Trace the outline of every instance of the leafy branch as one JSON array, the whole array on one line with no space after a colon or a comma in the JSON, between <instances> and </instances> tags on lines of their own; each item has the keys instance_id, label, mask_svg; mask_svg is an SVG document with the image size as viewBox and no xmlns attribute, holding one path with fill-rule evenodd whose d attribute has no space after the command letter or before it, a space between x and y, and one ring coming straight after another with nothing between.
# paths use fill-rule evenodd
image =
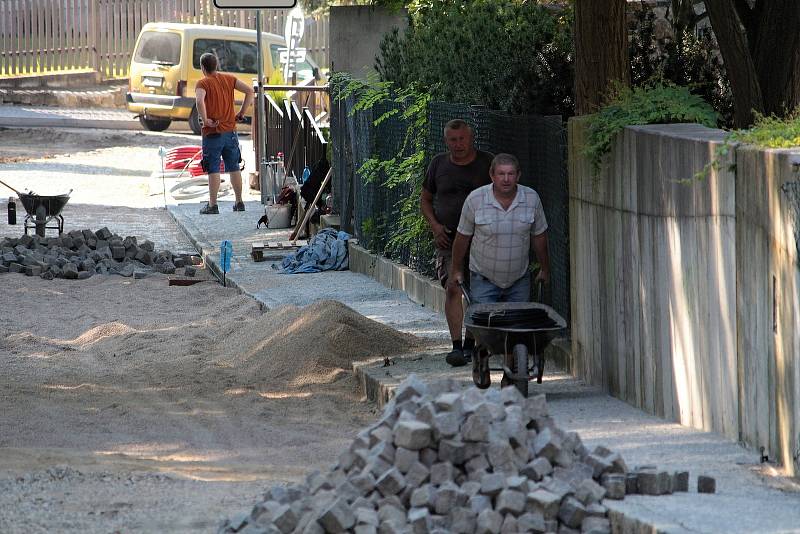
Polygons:
<instances>
[{"instance_id":1,"label":"leafy branch","mask_svg":"<svg viewBox=\"0 0 800 534\"><path fill-rule=\"evenodd\" d=\"M426 143L429 125L428 111L431 98L431 92L421 90L415 85L396 89L394 83L370 78L366 82L352 79L342 74L336 74L331 81L332 91L336 99L354 97L354 105L349 113L353 114L369 110L382 110L373 120L373 126L378 127L390 120L400 121L405 129L402 140L397 147L392 149L392 157L383 158L374 154L359 167L357 172L366 183L375 183L390 189L400 188L408 192L396 205L398 216L393 228L387 229L391 234L386 246L389 251L406 246L415 247L418 256L432 255L432 249L426 250L426 244L430 244L427 225L418 208L426 162Z\"/></svg>"},{"instance_id":2,"label":"leafy branch","mask_svg":"<svg viewBox=\"0 0 800 534\"><path fill-rule=\"evenodd\" d=\"M615 86L607 99L606 105L597 113L591 116L588 121L588 137L584 152L590 162L594 175L598 175L618 133L627 126L636 125L678 123L697 123L710 127L716 127L720 118L712 107L698 96L691 93L688 88L663 82L652 82L645 86L632 88L619 85Z\"/></svg>"}]
</instances>

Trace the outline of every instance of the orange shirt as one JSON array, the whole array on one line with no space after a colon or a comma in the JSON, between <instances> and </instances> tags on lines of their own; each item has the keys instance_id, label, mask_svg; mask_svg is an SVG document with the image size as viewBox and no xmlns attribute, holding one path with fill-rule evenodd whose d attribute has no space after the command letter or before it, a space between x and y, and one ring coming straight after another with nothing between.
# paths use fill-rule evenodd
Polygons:
<instances>
[{"instance_id":1,"label":"orange shirt","mask_svg":"<svg viewBox=\"0 0 800 534\"><path fill-rule=\"evenodd\" d=\"M214 133L221 133L235 131L236 127L236 113L234 109L234 90L236 78L231 75L216 72L206 76L197 82L196 87L205 90L206 94L204 100L208 118L220 121L218 126L214 128L202 126L202 136Z\"/></svg>"}]
</instances>

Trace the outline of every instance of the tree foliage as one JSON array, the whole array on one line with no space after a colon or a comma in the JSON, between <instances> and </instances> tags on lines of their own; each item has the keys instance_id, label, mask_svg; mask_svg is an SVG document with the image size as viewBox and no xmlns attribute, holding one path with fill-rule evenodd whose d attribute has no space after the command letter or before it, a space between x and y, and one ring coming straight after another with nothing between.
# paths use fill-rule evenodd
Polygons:
<instances>
[{"instance_id":1,"label":"tree foliage","mask_svg":"<svg viewBox=\"0 0 800 534\"><path fill-rule=\"evenodd\" d=\"M631 81L634 86L644 86L653 81L661 80L688 87L712 106L720 114L724 125L731 126L733 121L733 101L729 82L719 54L714 35L707 32L697 35L695 25L705 16L694 12L692 0L674 0L667 17L671 27L671 36L657 37L655 29L655 12L643 1L634 14L634 22L629 41L629 52L631 67Z\"/></svg>"},{"instance_id":2,"label":"tree foliage","mask_svg":"<svg viewBox=\"0 0 800 534\"><path fill-rule=\"evenodd\" d=\"M403 33L395 31L383 38L375 66L382 79L394 82L399 86L407 86L413 82L432 91L434 98L452 102L478 104L515 113L532 113L572 115L574 110L573 77L572 11L568 8L554 9L536 2L521 0L446 0L428 1L418 0L409 4L409 28Z\"/></svg>"},{"instance_id":3,"label":"tree foliage","mask_svg":"<svg viewBox=\"0 0 800 534\"><path fill-rule=\"evenodd\" d=\"M617 134L627 126L634 125L696 122L709 127L716 127L719 117L709 104L686 88L671 84L651 83L643 87L628 87L617 85L599 112L590 116L588 126L588 136L585 151L595 174L599 172L604 159L609 152Z\"/></svg>"}]
</instances>

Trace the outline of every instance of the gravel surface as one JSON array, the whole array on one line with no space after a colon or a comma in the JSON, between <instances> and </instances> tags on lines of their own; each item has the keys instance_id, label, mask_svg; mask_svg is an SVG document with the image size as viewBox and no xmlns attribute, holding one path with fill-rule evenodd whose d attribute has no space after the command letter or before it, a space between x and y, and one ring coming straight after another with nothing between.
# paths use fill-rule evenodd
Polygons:
<instances>
[{"instance_id":1,"label":"gravel surface","mask_svg":"<svg viewBox=\"0 0 800 534\"><path fill-rule=\"evenodd\" d=\"M0 489L0 532L214 532L221 518L251 507L269 485L301 480L309 468L325 468L374 414L374 408L362 401L350 373L328 369L310 386L286 384L258 374L258 359L270 359L269 347L245 346L273 335L257 302L211 281L187 287L170 287L162 274L139 280L99 275L85 281L47 280L10 273L1 277L0 302L15 313L0 314ZM115 233L146 239L175 253L195 251L164 208L159 179L154 187L150 176L160 165L156 147L198 143L198 137L147 133L19 128L0 131L0 179L21 190L30 189L45 195L75 190L64 212L65 230L108 227ZM24 212L20 205L16 227L6 224L4 193L0 209L0 236L20 237ZM229 337L232 332L249 332L232 343Z\"/></svg>"},{"instance_id":2,"label":"gravel surface","mask_svg":"<svg viewBox=\"0 0 800 534\"><path fill-rule=\"evenodd\" d=\"M311 338L325 339L314 331L316 314L308 316L289 309L293 320L281 321L287 338L263 328L271 315L286 316L280 309L263 315L255 301L211 281L187 287L168 286L162 274L138 280L98 275L85 281L47 280L15 274L3 275L0 299L17 314L4 314L0 322L0 458L0 508L0 532L62 531L103 532L118 530L170 531L215 528L220 514L253 501L266 483L296 481L310 468L326 466L374 413L374 407L362 402L351 374L333 365L313 367L297 385L276 373L275 365L263 365L285 343L298 342L290 333L307 330Z\"/></svg>"}]
</instances>

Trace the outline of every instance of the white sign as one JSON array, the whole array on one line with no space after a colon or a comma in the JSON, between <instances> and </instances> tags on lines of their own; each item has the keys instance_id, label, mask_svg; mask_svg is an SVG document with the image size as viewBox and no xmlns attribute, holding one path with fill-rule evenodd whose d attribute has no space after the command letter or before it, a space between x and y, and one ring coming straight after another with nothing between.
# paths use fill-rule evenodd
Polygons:
<instances>
[{"instance_id":1,"label":"white sign","mask_svg":"<svg viewBox=\"0 0 800 534\"><path fill-rule=\"evenodd\" d=\"M298 0L214 0L214 5L218 8L225 9L225 8L248 9L284 8L292 8L296 6Z\"/></svg>"},{"instance_id":2,"label":"white sign","mask_svg":"<svg viewBox=\"0 0 800 534\"><path fill-rule=\"evenodd\" d=\"M279 48L279 61L284 65L283 70L284 79L288 83L292 75L296 70L297 64L305 61L306 55L306 49L299 46L303 36L305 23L302 9L296 6L289 14L286 21L284 36L286 44L286 48Z\"/></svg>"}]
</instances>

